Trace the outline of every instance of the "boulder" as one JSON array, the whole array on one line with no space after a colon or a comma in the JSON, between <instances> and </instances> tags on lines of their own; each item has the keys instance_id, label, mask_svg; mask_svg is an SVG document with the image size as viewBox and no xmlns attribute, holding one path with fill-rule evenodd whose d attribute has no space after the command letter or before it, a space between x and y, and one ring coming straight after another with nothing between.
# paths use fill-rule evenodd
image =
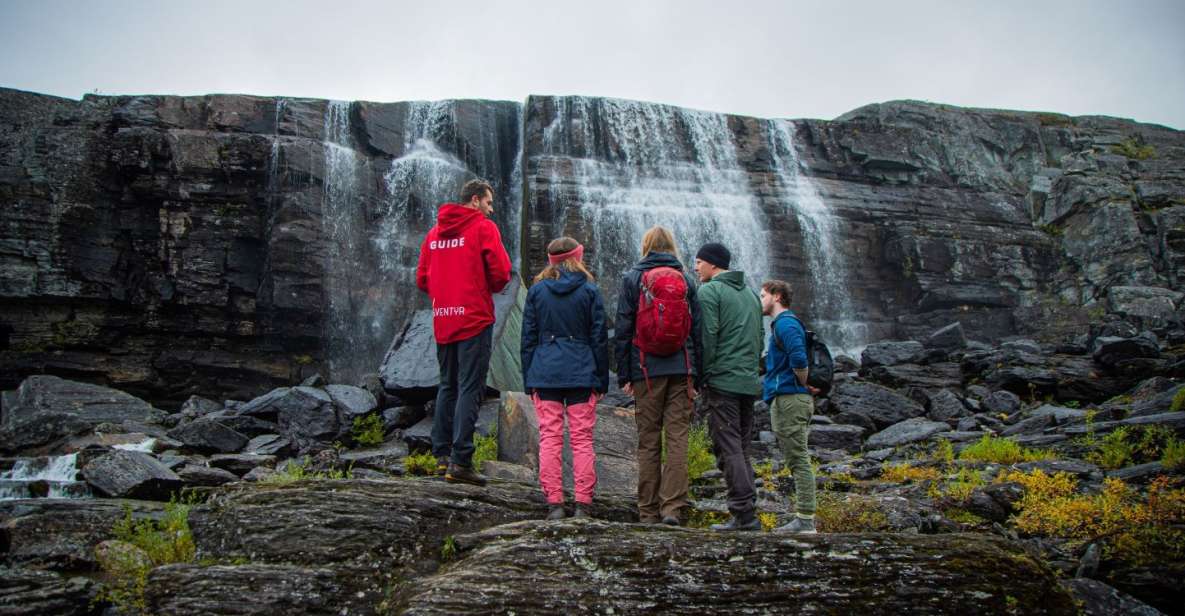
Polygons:
<instances>
[{"instance_id":1,"label":"boulder","mask_svg":"<svg viewBox=\"0 0 1185 616\"><path fill-rule=\"evenodd\" d=\"M927 416L934 421L942 421L952 425L957 423L959 419L971 415L971 411L967 408L956 394L946 389L942 389L929 397L928 411Z\"/></svg>"},{"instance_id":2,"label":"boulder","mask_svg":"<svg viewBox=\"0 0 1185 616\"><path fill-rule=\"evenodd\" d=\"M0 567L0 614L7 616L41 616L50 614L65 616L85 616L96 613L94 606L99 589L96 583L83 577L67 577L54 572L19 568Z\"/></svg>"},{"instance_id":3,"label":"boulder","mask_svg":"<svg viewBox=\"0 0 1185 616\"><path fill-rule=\"evenodd\" d=\"M412 453L431 452L432 448L432 435L433 417L426 417L413 426L403 431L402 438Z\"/></svg>"},{"instance_id":4,"label":"boulder","mask_svg":"<svg viewBox=\"0 0 1185 616\"><path fill-rule=\"evenodd\" d=\"M812 425L808 435L808 447L815 449L841 450L848 453L855 453L860 451L862 447L862 440L866 429L860 426L836 424L826 424L822 425Z\"/></svg>"},{"instance_id":5,"label":"boulder","mask_svg":"<svg viewBox=\"0 0 1185 616\"><path fill-rule=\"evenodd\" d=\"M224 408L223 404L213 400L194 395L188 398L180 407L179 413L190 419L194 419L219 410Z\"/></svg>"},{"instance_id":6,"label":"boulder","mask_svg":"<svg viewBox=\"0 0 1185 616\"><path fill-rule=\"evenodd\" d=\"M1009 426L1000 432L1001 436L1012 436L1016 435L1037 433L1054 424L1054 419L1052 415L1045 414L1038 416L1031 416L1021 420L1014 424Z\"/></svg>"},{"instance_id":7,"label":"boulder","mask_svg":"<svg viewBox=\"0 0 1185 616\"><path fill-rule=\"evenodd\" d=\"M280 429L275 422L267 421L255 416L239 415L235 411L223 410L208 414L202 419L215 421L249 438L253 438L261 435L277 433Z\"/></svg>"},{"instance_id":8,"label":"boulder","mask_svg":"<svg viewBox=\"0 0 1185 616\"><path fill-rule=\"evenodd\" d=\"M239 476L224 469L192 464L187 464L176 470L177 474L187 486L212 487L234 482L239 480Z\"/></svg>"},{"instance_id":9,"label":"boulder","mask_svg":"<svg viewBox=\"0 0 1185 616\"><path fill-rule=\"evenodd\" d=\"M1145 332L1138 336L1129 338L1111 337L1100 337L1095 339L1092 349L1092 357L1102 365L1113 367L1126 360L1142 358L1156 358L1160 356L1159 344L1154 335L1149 332Z\"/></svg>"},{"instance_id":10,"label":"boulder","mask_svg":"<svg viewBox=\"0 0 1185 616\"><path fill-rule=\"evenodd\" d=\"M1074 614L1077 607L1049 569L1000 538L974 535L836 534L773 536L756 533L717 533L649 526L620 526L596 520L567 520L550 523L527 522L502 526L456 538L462 558L445 571L414 581L401 591L401 604L408 614L463 614L495 611L520 614L681 612L719 614L776 612L799 613L823 605L837 613L997 614L1019 604L1032 614ZM608 585L590 582L590 571L609 580ZM474 593L485 598L480 606L470 601ZM908 593L899 585L908 578Z\"/></svg>"},{"instance_id":11,"label":"boulder","mask_svg":"<svg viewBox=\"0 0 1185 616\"><path fill-rule=\"evenodd\" d=\"M1011 415L1021 408L1021 401L1018 395L1010 391L1002 390L998 390L990 393L987 397L982 400L983 406L987 412L998 415L1002 414L1007 415Z\"/></svg>"},{"instance_id":12,"label":"boulder","mask_svg":"<svg viewBox=\"0 0 1185 616\"><path fill-rule=\"evenodd\" d=\"M60 438L77 434L103 423L119 424L129 420L147 423L161 423L168 415L142 399L117 390L92 384L76 382L49 375L34 375L24 380L14 394L6 396L0 429L0 452L18 452L24 449L50 444Z\"/></svg>"},{"instance_id":13,"label":"boulder","mask_svg":"<svg viewBox=\"0 0 1185 616\"><path fill-rule=\"evenodd\" d=\"M932 421L919 416L895 424L869 437L867 443L867 447L871 448L894 447L914 442L923 441L938 433L947 431L951 428L947 423Z\"/></svg>"},{"instance_id":14,"label":"boulder","mask_svg":"<svg viewBox=\"0 0 1185 616\"><path fill-rule=\"evenodd\" d=\"M95 499L32 499L0 501L0 533L5 539L4 564L12 566L69 571L95 570L97 566L93 546L110 537L112 528L130 509L134 520L159 520L163 515L164 507L163 503L135 500Z\"/></svg>"},{"instance_id":15,"label":"boulder","mask_svg":"<svg viewBox=\"0 0 1185 616\"><path fill-rule=\"evenodd\" d=\"M349 428L355 418L363 416L377 409L378 403L374 395L365 389L348 385L332 384L324 388L339 411L342 424Z\"/></svg>"},{"instance_id":16,"label":"boulder","mask_svg":"<svg viewBox=\"0 0 1185 616\"><path fill-rule=\"evenodd\" d=\"M598 405L593 441L596 457L597 493L637 494L637 431L633 409ZM524 466L538 472L539 440L538 419L530 396L516 392L505 392L502 396L497 429L499 460ZM571 451L566 432L563 452L565 488L570 491L572 487Z\"/></svg>"},{"instance_id":17,"label":"boulder","mask_svg":"<svg viewBox=\"0 0 1185 616\"><path fill-rule=\"evenodd\" d=\"M868 345L861 354L861 371L867 370L879 366L890 366L907 363L915 363L924 356L925 349L921 342L914 341L884 341Z\"/></svg>"},{"instance_id":18,"label":"boulder","mask_svg":"<svg viewBox=\"0 0 1185 616\"><path fill-rule=\"evenodd\" d=\"M248 437L226 426L214 419L204 418L183 425L168 432L169 437L181 442L185 447L201 453L228 453L237 452L243 449L249 441Z\"/></svg>"},{"instance_id":19,"label":"boulder","mask_svg":"<svg viewBox=\"0 0 1185 616\"><path fill-rule=\"evenodd\" d=\"M1085 420L1089 413L1087 409L1082 409L1063 407L1050 404L1045 404L1040 407L1029 412L1030 417L1038 417L1047 416L1052 418L1054 424L1061 425Z\"/></svg>"},{"instance_id":20,"label":"boulder","mask_svg":"<svg viewBox=\"0 0 1185 616\"><path fill-rule=\"evenodd\" d=\"M403 459L409 454L409 448L403 441L391 440L378 446L343 452L340 456L340 462L358 468L366 468L390 474L403 474Z\"/></svg>"},{"instance_id":21,"label":"boulder","mask_svg":"<svg viewBox=\"0 0 1185 616\"><path fill-rule=\"evenodd\" d=\"M208 463L211 467L225 470L240 477L257 467L275 467L276 457L272 455L246 454L218 454L210 457Z\"/></svg>"},{"instance_id":22,"label":"boulder","mask_svg":"<svg viewBox=\"0 0 1185 616\"><path fill-rule=\"evenodd\" d=\"M90 462L82 468L82 474L89 485L103 495L118 498L140 498L154 500L167 500L183 486L181 478L151 455L136 451L115 450Z\"/></svg>"},{"instance_id":23,"label":"boulder","mask_svg":"<svg viewBox=\"0 0 1185 616\"><path fill-rule=\"evenodd\" d=\"M1110 312L1126 317L1139 319L1147 326L1158 327L1181 318L1180 308L1185 297L1185 293L1161 287L1135 286L1116 285L1107 289L1107 305Z\"/></svg>"},{"instance_id":24,"label":"boulder","mask_svg":"<svg viewBox=\"0 0 1185 616\"><path fill-rule=\"evenodd\" d=\"M304 452L319 444L325 444L337 437L342 426L339 421L329 394L320 389L302 386L289 389L286 395L276 400L273 404L277 410L277 420L284 435L289 438L299 451Z\"/></svg>"},{"instance_id":25,"label":"boulder","mask_svg":"<svg viewBox=\"0 0 1185 616\"><path fill-rule=\"evenodd\" d=\"M251 439L243 449L243 453L247 454L283 456L290 452L290 441L277 434L264 434Z\"/></svg>"},{"instance_id":26,"label":"boulder","mask_svg":"<svg viewBox=\"0 0 1185 616\"><path fill-rule=\"evenodd\" d=\"M384 410L383 415L385 430L389 432L396 429L406 429L413 426L427 417L427 411L424 405L403 405L405 406L394 407Z\"/></svg>"},{"instance_id":27,"label":"boulder","mask_svg":"<svg viewBox=\"0 0 1185 616\"><path fill-rule=\"evenodd\" d=\"M907 363L890 366L877 366L865 371L868 379L890 387L901 388L907 387L938 388L957 388L961 386L962 378L958 364L946 362L924 365Z\"/></svg>"},{"instance_id":28,"label":"boulder","mask_svg":"<svg viewBox=\"0 0 1185 616\"><path fill-rule=\"evenodd\" d=\"M1163 616L1162 612L1133 597L1097 580L1081 577L1062 582L1080 604L1082 616Z\"/></svg>"},{"instance_id":29,"label":"boulder","mask_svg":"<svg viewBox=\"0 0 1185 616\"><path fill-rule=\"evenodd\" d=\"M892 390L872 383L850 382L839 385L831 395L831 403L837 412L836 420L845 423L861 425L843 416L859 415L868 418L877 429L883 429L906 419L922 416L926 412L920 404L903 396Z\"/></svg>"},{"instance_id":30,"label":"boulder","mask_svg":"<svg viewBox=\"0 0 1185 616\"><path fill-rule=\"evenodd\" d=\"M1075 459L1057 459L1055 460L1041 460L1016 464L1015 468L1024 472L1030 472L1036 470L1040 470L1049 476L1058 473L1067 473L1073 475L1080 481L1094 483L1102 481L1104 472L1096 465Z\"/></svg>"}]
</instances>

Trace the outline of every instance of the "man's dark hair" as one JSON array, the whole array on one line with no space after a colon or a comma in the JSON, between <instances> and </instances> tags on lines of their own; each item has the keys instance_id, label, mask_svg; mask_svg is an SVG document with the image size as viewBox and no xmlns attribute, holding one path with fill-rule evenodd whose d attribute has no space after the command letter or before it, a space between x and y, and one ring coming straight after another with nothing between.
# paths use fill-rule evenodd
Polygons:
<instances>
[{"instance_id":1,"label":"man's dark hair","mask_svg":"<svg viewBox=\"0 0 1185 616\"><path fill-rule=\"evenodd\" d=\"M474 197L484 197L488 191L489 195L492 197L494 193L491 185L486 181L479 179L474 179L465 183L461 190L460 199L461 204L468 204L472 201Z\"/></svg>"},{"instance_id":2,"label":"man's dark hair","mask_svg":"<svg viewBox=\"0 0 1185 616\"><path fill-rule=\"evenodd\" d=\"M789 283L781 280L768 280L761 285L763 289L784 307L789 308L793 295L792 287Z\"/></svg>"}]
</instances>

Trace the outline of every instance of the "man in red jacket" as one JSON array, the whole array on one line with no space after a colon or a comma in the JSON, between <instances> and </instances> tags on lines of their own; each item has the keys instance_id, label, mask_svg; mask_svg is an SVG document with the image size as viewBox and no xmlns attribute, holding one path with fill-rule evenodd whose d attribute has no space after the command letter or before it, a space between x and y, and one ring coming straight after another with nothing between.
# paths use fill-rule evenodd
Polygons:
<instances>
[{"instance_id":1,"label":"man in red jacket","mask_svg":"<svg viewBox=\"0 0 1185 616\"><path fill-rule=\"evenodd\" d=\"M486 181L472 180L462 187L460 204L446 203L438 210L437 223L428 233L421 246L417 271L417 286L431 298L440 377L435 406L432 435L433 452L448 481L485 485L486 479L472 469L473 435L491 357L492 327L495 320L492 294L501 291L510 280L510 261L495 223L486 217L493 212L493 189Z\"/></svg>"}]
</instances>

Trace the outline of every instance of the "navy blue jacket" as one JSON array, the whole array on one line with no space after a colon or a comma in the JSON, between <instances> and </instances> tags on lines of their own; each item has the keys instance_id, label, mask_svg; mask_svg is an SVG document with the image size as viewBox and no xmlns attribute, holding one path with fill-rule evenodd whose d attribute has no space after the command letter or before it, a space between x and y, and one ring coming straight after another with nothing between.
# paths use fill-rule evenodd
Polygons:
<instances>
[{"instance_id":1,"label":"navy blue jacket","mask_svg":"<svg viewBox=\"0 0 1185 616\"><path fill-rule=\"evenodd\" d=\"M639 349L632 343L635 333L635 324L642 276L648 270L664 266L683 271L682 265L673 254L654 252L645 257L623 276L615 324L615 355L619 387L627 383L644 380L644 375L641 367ZM646 355L646 375L651 377L681 375L688 375L687 363L690 359L690 377L695 378L701 373L699 350L702 346L701 340L700 310L696 296L696 283L688 274L684 273L687 287L687 297L692 318L691 331L686 344L687 356L681 351L665 357Z\"/></svg>"},{"instance_id":2,"label":"navy blue jacket","mask_svg":"<svg viewBox=\"0 0 1185 616\"><path fill-rule=\"evenodd\" d=\"M763 381L763 399L768 402L778 395L810 393L806 387L799 384L793 369L804 369L808 367L805 331L801 323L791 311L787 310L778 315L771 323L771 336L767 347L766 370ZM781 349L775 341L775 336L781 341Z\"/></svg>"},{"instance_id":3,"label":"navy blue jacket","mask_svg":"<svg viewBox=\"0 0 1185 616\"><path fill-rule=\"evenodd\" d=\"M560 278L540 281L530 288L524 308L522 324L521 354L525 388L529 391L536 389L591 389L602 394L608 390L608 345L603 300L598 288L581 273L564 271Z\"/></svg>"}]
</instances>

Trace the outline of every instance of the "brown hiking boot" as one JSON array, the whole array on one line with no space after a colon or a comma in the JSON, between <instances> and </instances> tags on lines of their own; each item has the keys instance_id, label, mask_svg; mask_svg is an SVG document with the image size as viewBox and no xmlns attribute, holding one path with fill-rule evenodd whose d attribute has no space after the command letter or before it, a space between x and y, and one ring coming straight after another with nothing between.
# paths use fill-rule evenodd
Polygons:
<instances>
[{"instance_id":1,"label":"brown hiking boot","mask_svg":"<svg viewBox=\"0 0 1185 616\"><path fill-rule=\"evenodd\" d=\"M486 485L487 479L469 467L464 467L454 464L449 464L445 476L445 480L450 483L464 483L481 487Z\"/></svg>"}]
</instances>

